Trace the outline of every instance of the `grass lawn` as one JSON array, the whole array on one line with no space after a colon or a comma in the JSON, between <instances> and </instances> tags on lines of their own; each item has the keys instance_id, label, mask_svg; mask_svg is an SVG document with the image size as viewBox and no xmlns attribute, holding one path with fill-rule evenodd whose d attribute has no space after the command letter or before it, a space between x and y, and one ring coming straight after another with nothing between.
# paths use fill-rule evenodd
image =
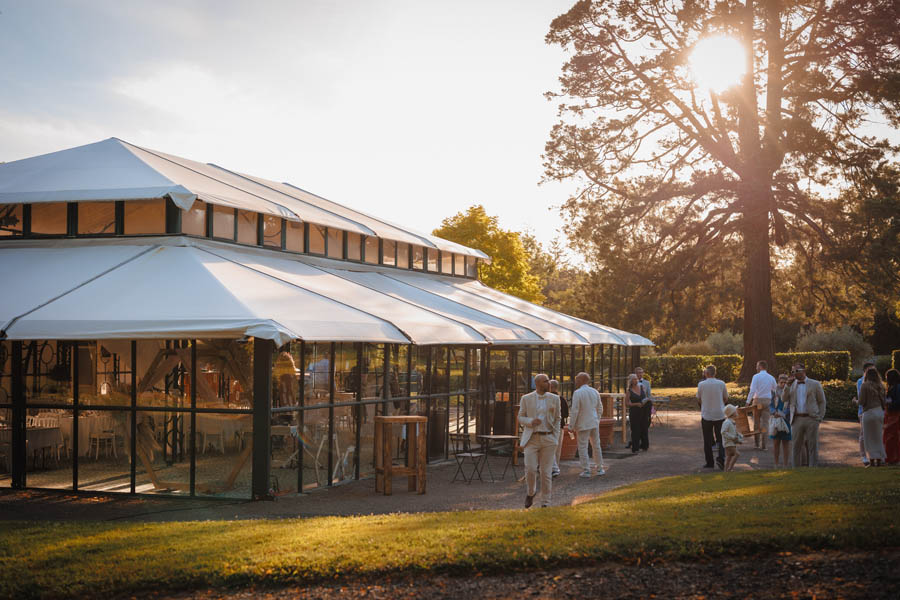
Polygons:
<instances>
[{"instance_id":1,"label":"grass lawn","mask_svg":"<svg viewBox=\"0 0 900 600\"><path fill-rule=\"evenodd\" d=\"M699 410L696 397L697 386L691 387L683 387L679 388L673 387L652 387L652 394L655 396L670 396L670 401L669 410ZM730 397L735 397L735 402L739 399L742 406L746 400L749 386L743 386L733 382L728 382L726 386Z\"/></svg>"},{"instance_id":2,"label":"grass lawn","mask_svg":"<svg viewBox=\"0 0 900 600\"><path fill-rule=\"evenodd\" d=\"M0 532L0 596L14 598L113 595L148 590L183 590L201 586L272 585L395 572L447 571L467 574L609 560L655 560L699 558L708 555L832 548L870 548L897 544L897 533L889 517L900 503L900 477L897 469L825 468L790 471L764 471L681 476L643 482L606 493L601 499L573 507L543 509L299 519L152 523L4 522Z\"/></svg>"}]
</instances>

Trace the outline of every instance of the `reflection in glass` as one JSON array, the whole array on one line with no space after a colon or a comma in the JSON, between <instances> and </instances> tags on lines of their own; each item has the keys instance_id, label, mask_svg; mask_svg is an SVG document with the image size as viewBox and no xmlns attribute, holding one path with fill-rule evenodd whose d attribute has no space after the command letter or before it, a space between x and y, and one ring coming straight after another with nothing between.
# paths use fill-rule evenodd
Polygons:
<instances>
[{"instance_id":1,"label":"reflection in glass","mask_svg":"<svg viewBox=\"0 0 900 600\"><path fill-rule=\"evenodd\" d=\"M413 246L413 268L420 270L424 269L424 248L420 246Z\"/></svg>"},{"instance_id":2,"label":"reflection in glass","mask_svg":"<svg viewBox=\"0 0 900 600\"><path fill-rule=\"evenodd\" d=\"M23 363L25 367L25 388L26 402L30 404L39 403L44 404L71 405L74 401L74 390L72 374L73 368L74 343L54 340L38 340L23 343ZM84 365L79 364L79 375L83 373L86 379L90 377L93 369L89 352L85 352L83 357L79 353L79 359L84 358Z\"/></svg>"},{"instance_id":3,"label":"reflection in glass","mask_svg":"<svg viewBox=\"0 0 900 600\"><path fill-rule=\"evenodd\" d=\"M213 205L213 237L223 239L234 240L235 214L235 209L216 205Z\"/></svg>"},{"instance_id":4,"label":"reflection in glass","mask_svg":"<svg viewBox=\"0 0 900 600\"><path fill-rule=\"evenodd\" d=\"M460 276L465 274L465 255L455 254L454 257L454 274Z\"/></svg>"},{"instance_id":5,"label":"reflection in glass","mask_svg":"<svg viewBox=\"0 0 900 600\"><path fill-rule=\"evenodd\" d=\"M164 412L139 411L136 415L136 493L154 493L172 495L188 495L190 490L191 418L188 412L173 410Z\"/></svg>"},{"instance_id":6,"label":"reflection in glass","mask_svg":"<svg viewBox=\"0 0 900 600\"><path fill-rule=\"evenodd\" d=\"M206 213L207 209L207 204L200 200L195 200L190 210L187 211L181 210L182 228L182 233L204 237L208 234L206 225L207 219ZM128 220L126 217L126 227Z\"/></svg>"},{"instance_id":7,"label":"reflection in glass","mask_svg":"<svg viewBox=\"0 0 900 600\"><path fill-rule=\"evenodd\" d=\"M20 236L24 234L23 225L23 204L0 204L0 237L15 236Z\"/></svg>"},{"instance_id":8,"label":"reflection in glass","mask_svg":"<svg viewBox=\"0 0 900 600\"><path fill-rule=\"evenodd\" d=\"M328 238L327 251L327 257L338 259L343 259L343 232L344 231L332 228L328 228L327 231Z\"/></svg>"},{"instance_id":9,"label":"reflection in glass","mask_svg":"<svg viewBox=\"0 0 900 600\"><path fill-rule=\"evenodd\" d=\"M78 489L113 492L130 492L131 411L91 411L87 413L80 413L78 425L79 451Z\"/></svg>"},{"instance_id":10,"label":"reflection in glass","mask_svg":"<svg viewBox=\"0 0 900 600\"><path fill-rule=\"evenodd\" d=\"M263 242L266 247L281 248L282 246L282 219L279 217L271 215L263 215L263 220L264 232L263 230L264 240Z\"/></svg>"},{"instance_id":11,"label":"reflection in glass","mask_svg":"<svg viewBox=\"0 0 900 600\"><path fill-rule=\"evenodd\" d=\"M453 255L450 253L442 250L441 255L441 272L445 274L452 274L453 262Z\"/></svg>"},{"instance_id":12,"label":"reflection in glass","mask_svg":"<svg viewBox=\"0 0 900 600\"><path fill-rule=\"evenodd\" d=\"M212 495L220 497L249 498L251 494L252 452L252 415L235 414L198 413L196 419L197 456L196 461L196 482L195 487L197 495ZM285 427L273 424L272 429L273 459L273 468L272 474L280 477L280 471L273 469L282 464L279 460L281 450L293 448L296 438L291 435L290 427Z\"/></svg>"},{"instance_id":13,"label":"reflection in glass","mask_svg":"<svg viewBox=\"0 0 900 600\"><path fill-rule=\"evenodd\" d=\"M398 243L397 250L397 267L403 269L409 269L409 245L405 243Z\"/></svg>"},{"instance_id":14,"label":"reflection in glass","mask_svg":"<svg viewBox=\"0 0 900 600\"><path fill-rule=\"evenodd\" d=\"M309 224L309 252L315 254L324 255L325 251L325 228L321 226L313 224Z\"/></svg>"},{"instance_id":15,"label":"reflection in glass","mask_svg":"<svg viewBox=\"0 0 900 600\"><path fill-rule=\"evenodd\" d=\"M360 261L362 254L362 237L359 233L348 232L347 237L347 259L349 260Z\"/></svg>"},{"instance_id":16,"label":"reflection in glass","mask_svg":"<svg viewBox=\"0 0 900 600\"><path fill-rule=\"evenodd\" d=\"M237 220L238 224L237 241L242 244L251 245L258 245L258 213L244 210L238 210Z\"/></svg>"},{"instance_id":17,"label":"reflection in glass","mask_svg":"<svg viewBox=\"0 0 900 600\"><path fill-rule=\"evenodd\" d=\"M26 419L26 478L28 486L57 489L72 489L71 445L72 441L72 411L63 409L28 409ZM0 427L0 445L11 443L11 430Z\"/></svg>"},{"instance_id":18,"label":"reflection in glass","mask_svg":"<svg viewBox=\"0 0 900 600\"><path fill-rule=\"evenodd\" d=\"M294 252L304 252L304 231L305 227L303 222L291 221L286 221L286 232L285 249Z\"/></svg>"},{"instance_id":19,"label":"reflection in glass","mask_svg":"<svg viewBox=\"0 0 900 600\"><path fill-rule=\"evenodd\" d=\"M379 260L379 245L377 237L367 236L365 239L365 254L364 259L366 263L374 264L378 264Z\"/></svg>"},{"instance_id":20,"label":"reflection in glass","mask_svg":"<svg viewBox=\"0 0 900 600\"><path fill-rule=\"evenodd\" d=\"M427 256L427 270L431 272L437 272L438 268L438 249L426 248Z\"/></svg>"},{"instance_id":21,"label":"reflection in glass","mask_svg":"<svg viewBox=\"0 0 900 600\"><path fill-rule=\"evenodd\" d=\"M35 235L65 235L67 232L67 203L33 203L31 206L31 233Z\"/></svg>"},{"instance_id":22,"label":"reflection in glass","mask_svg":"<svg viewBox=\"0 0 900 600\"><path fill-rule=\"evenodd\" d=\"M166 202L163 198L154 200L124 201L124 227L123 231L125 235L160 234L166 234ZM79 215L79 231L81 231L81 219Z\"/></svg>"},{"instance_id":23,"label":"reflection in glass","mask_svg":"<svg viewBox=\"0 0 900 600\"><path fill-rule=\"evenodd\" d=\"M383 254L383 265L394 266L396 263L396 242L389 240L382 240Z\"/></svg>"},{"instance_id":24,"label":"reflection in glass","mask_svg":"<svg viewBox=\"0 0 900 600\"><path fill-rule=\"evenodd\" d=\"M466 276L470 278L478 278L478 260L474 257L466 257Z\"/></svg>"},{"instance_id":25,"label":"reflection in glass","mask_svg":"<svg viewBox=\"0 0 900 600\"><path fill-rule=\"evenodd\" d=\"M78 218L78 235L111 235L115 234L115 202L77 202Z\"/></svg>"},{"instance_id":26,"label":"reflection in glass","mask_svg":"<svg viewBox=\"0 0 900 600\"><path fill-rule=\"evenodd\" d=\"M82 342L79 346L79 403L83 406L127 406L131 404L131 383L132 379L131 364L131 342L127 340L103 340L95 342Z\"/></svg>"}]
</instances>

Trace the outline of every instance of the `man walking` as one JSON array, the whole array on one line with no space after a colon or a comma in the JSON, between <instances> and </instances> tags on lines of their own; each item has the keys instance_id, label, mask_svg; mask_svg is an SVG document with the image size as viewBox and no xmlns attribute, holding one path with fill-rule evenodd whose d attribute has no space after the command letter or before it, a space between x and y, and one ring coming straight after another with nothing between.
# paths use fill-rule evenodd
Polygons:
<instances>
[{"instance_id":1,"label":"man walking","mask_svg":"<svg viewBox=\"0 0 900 600\"><path fill-rule=\"evenodd\" d=\"M727 389L724 382L716 378L716 369L715 365L708 365L704 372L705 379L699 383L697 391L698 404L701 410L701 423L703 438L705 461L704 468L714 468L712 446L714 438L718 453L716 463L720 469L724 469L724 448L721 435L721 430L725 417L724 406L728 399Z\"/></svg>"},{"instance_id":2,"label":"man walking","mask_svg":"<svg viewBox=\"0 0 900 600\"><path fill-rule=\"evenodd\" d=\"M766 450L770 416L769 405L777 387L777 382L774 377L767 372L767 363L764 359L756 363L757 372L752 378L747 400L747 405L754 405L756 409L754 417L754 428L758 433L754 437L754 445L758 449Z\"/></svg>"},{"instance_id":3,"label":"man walking","mask_svg":"<svg viewBox=\"0 0 900 600\"><path fill-rule=\"evenodd\" d=\"M560 418L560 400L557 395L549 393L549 377L545 374L537 374L535 378L535 391L526 394L521 398L517 421L524 427L519 446L524 447L524 458L526 473L526 493L525 508L532 506L537 490L537 474L540 467L541 490L540 505L545 507L550 505L552 488L552 468L559 436Z\"/></svg>"},{"instance_id":4,"label":"man walking","mask_svg":"<svg viewBox=\"0 0 900 600\"><path fill-rule=\"evenodd\" d=\"M580 464L582 471L579 477L590 478L594 470L598 475L604 475L599 434L599 425L603 409L599 392L590 386L590 378L587 373L582 372L575 376L576 391L572 395L571 428L576 431ZM588 451L588 445L589 441L593 449L593 456L595 464L589 466Z\"/></svg>"},{"instance_id":5,"label":"man walking","mask_svg":"<svg viewBox=\"0 0 900 600\"><path fill-rule=\"evenodd\" d=\"M796 363L792 368L791 377L784 392L785 407L789 410L792 436L792 467L796 468L802 465L802 460L804 449L808 452L808 466L815 467L818 463L818 434L819 424L824 420L826 409L826 401L822 385L817 381L806 377L805 366L801 363Z\"/></svg>"}]
</instances>

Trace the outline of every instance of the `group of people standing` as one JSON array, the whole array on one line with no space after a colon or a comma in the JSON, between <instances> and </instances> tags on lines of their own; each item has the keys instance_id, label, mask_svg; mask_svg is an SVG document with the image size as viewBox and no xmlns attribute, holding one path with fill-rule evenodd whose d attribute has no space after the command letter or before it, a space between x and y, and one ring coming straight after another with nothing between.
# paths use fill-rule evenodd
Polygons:
<instances>
[{"instance_id":1,"label":"group of people standing","mask_svg":"<svg viewBox=\"0 0 900 600\"><path fill-rule=\"evenodd\" d=\"M863 374L857 382L857 395L854 400L858 405L858 416L860 424L859 445L862 462L866 467L900 463L900 371L892 368L885 373L886 385L882 381L881 377L874 363L866 362L863 367Z\"/></svg>"},{"instance_id":2,"label":"group of people standing","mask_svg":"<svg viewBox=\"0 0 900 600\"><path fill-rule=\"evenodd\" d=\"M782 373L777 379L768 373L766 361L758 361L756 374L752 378L746 404L756 406L754 418L754 440L756 448L766 451L768 439L772 439L775 465L789 466L796 467L805 463L813 467L818 465L818 425L824 420L826 408L825 394L820 382L807 377L803 363L794 363L790 374ZM737 411L736 407L728 403L728 394L726 384L716 377L716 367L710 364L704 371L705 379L698 384L697 396L700 407L705 459L704 469L718 467L724 470L732 470L740 454L736 448L744 439L737 429L733 417ZM713 448L719 449L714 463Z\"/></svg>"}]
</instances>

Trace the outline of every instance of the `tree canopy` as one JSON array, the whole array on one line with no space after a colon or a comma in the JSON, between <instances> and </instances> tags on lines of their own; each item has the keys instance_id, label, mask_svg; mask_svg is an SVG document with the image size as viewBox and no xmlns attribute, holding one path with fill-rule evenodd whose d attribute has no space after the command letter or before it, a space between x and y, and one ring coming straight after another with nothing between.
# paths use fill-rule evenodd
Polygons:
<instances>
[{"instance_id":1,"label":"tree canopy","mask_svg":"<svg viewBox=\"0 0 900 600\"><path fill-rule=\"evenodd\" d=\"M571 52L560 79L560 122L553 128L545 152L546 179L579 181L580 189L563 207L572 218L570 238L589 259L596 278L615 280L605 288L621 290L621 295L604 299L614 311L632 313L621 324L652 311L679 322L727 318L728 306L739 305L743 314L731 328L744 331L745 379L756 359L774 360L773 272L781 299L799 302L824 299L822 289L833 291L822 271L834 278L847 267L846 252L861 252L881 266L853 280L877 277L897 283L896 225L879 223L874 236L860 230L867 219L880 218L898 206L893 161L898 149L874 123L900 125L900 4L892 0L720 1L670 0L580 1L553 22L547 40ZM722 35L739 41L747 55L739 83L721 92L702 89L694 79L687 60L703 39ZM875 301L874 286L861 285L846 302L850 307L862 296Z\"/></svg>"},{"instance_id":2,"label":"tree canopy","mask_svg":"<svg viewBox=\"0 0 900 600\"><path fill-rule=\"evenodd\" d=\"M479 268L479 278L484 284L531 302L541 303L544 299L538 278L530 271L529 257L519 233L503 229L499 226L497 217L488 215L482 205L475 205L467 209L465 213L459 213L443 220L441 226L432 232L436 236L481 250L490 256L492 260L491 264L480 263Z\"/></svg>"}]
</instances>

